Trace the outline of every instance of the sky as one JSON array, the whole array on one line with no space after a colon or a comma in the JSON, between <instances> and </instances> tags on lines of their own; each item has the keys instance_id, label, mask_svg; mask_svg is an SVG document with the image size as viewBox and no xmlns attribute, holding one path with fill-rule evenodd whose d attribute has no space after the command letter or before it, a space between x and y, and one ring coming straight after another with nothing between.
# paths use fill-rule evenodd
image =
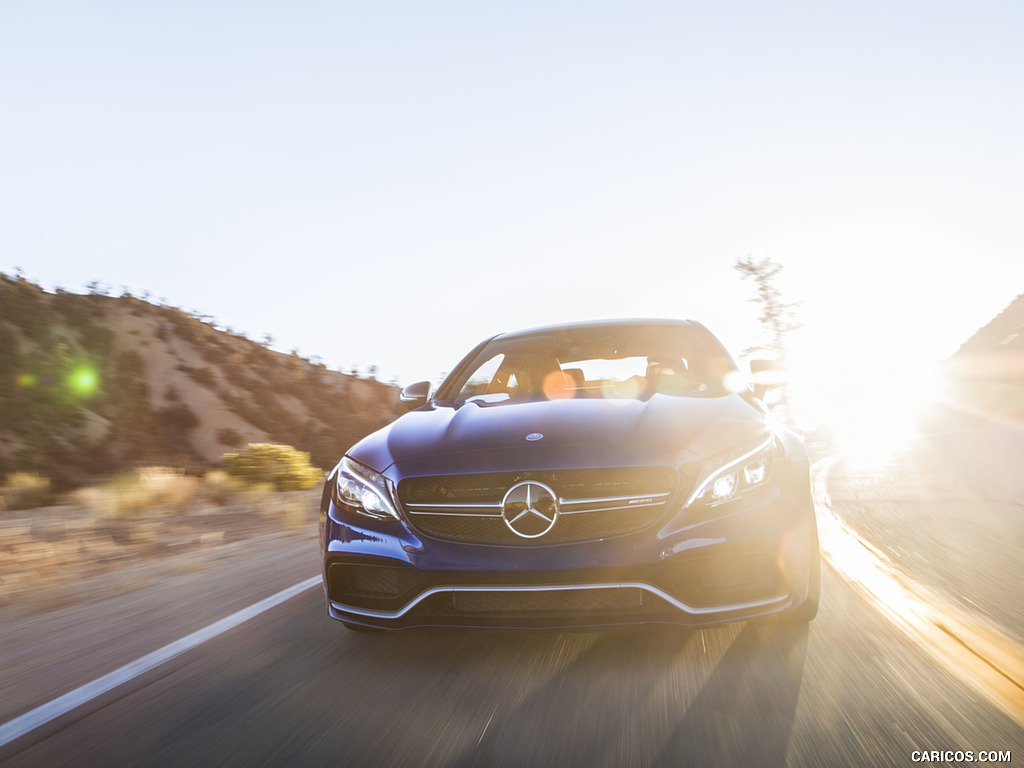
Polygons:
<instances>
[{"instance_id":1,"label":"sky","mask_svg":"<svg viewBox=\"0 0 1024 768\"><path fill-rule=\"evenodd\" d=\"M212 316L219 324L348 371L376 365L383 380L436 379L481 339L502 331L559 322L610 317L682 317L701 320L736 353L757 341L751 288L732 267L739 258L771 258L785 267L778 281L786 299L799 302L804 328L791 344L811 388L848 396L865 385L915 387L915 375L948 355L1024 290L1024 45L1024 4L1009 2L529 2L502 4L463 2L13 2L0 8L0 272L21 272L46 288L82 291L92 281Z\"/></svg>"}]
</instances>

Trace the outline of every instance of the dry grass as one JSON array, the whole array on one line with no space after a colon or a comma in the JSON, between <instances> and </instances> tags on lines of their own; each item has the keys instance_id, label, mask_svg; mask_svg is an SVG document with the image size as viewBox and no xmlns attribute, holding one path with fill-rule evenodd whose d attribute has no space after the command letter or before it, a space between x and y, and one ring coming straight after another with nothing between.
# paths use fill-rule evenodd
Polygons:
<instances>
[{"instance_id":1,"label":"dry grass","mask_svg":"<svg viewBox=\"0 0 1024 768\"><path fill-rule=\"evenodd\" d=\"M250 488L242 481L229 475L222 470L213 470L206 473L203 478L201 492L204 498L213 504L222 506L236 503Z\"/></svg>"},{"instance_id":2,"label":"dry grass","mask_svg":"<svg viewBox=\"0 0 1024 768\"><path fill-rule=\"evenodd\" d=\"M248 484L220 470L209 471L202 479L186 475L179 470L165 467L148 467L115 476L95 486L80 489L72 494L72 502L86 507L93 513L101 516L130 519L146 515L185 514L201 508L249 505L261 510L275 493L271 484Z\"/></svg>"},{"instance_id":3,"label":"dry grass","mask_svg":"<svg viewBox=\"0 0 1024 768\"><path fill-rule=\"evenodd\" d=\"M8 509L15 510L44 506L52 501L52 493L50 480L37 474L28 472L16 472L9 475L0 487L0 510Z\"/></svg>"},{"instance_id":4,"label":"dry grass","mask_svg":"<svg viewBox=\"0 0 1024 768\"><path fill-rule=\"evenodd\" d=\"M167 514L188 512L194 504L200 484L197 478L186 476L183 472L165 467L146 467L116 476L96 486L80 489L73 494L74 501L86 507L96 515L120 518L133 518L145 513Z\"/></svg>"},{"instance_id":5,"label":"dry grass","mask_svg":"<svg viewBox=\"0 0 1024 768\"><path fill-rule=\"evenodd\" d=\"M318 490L275 492L268 486L249 488L236 484L221 473L199 479L165 468L146 468L73 493L61 505L8 512L0 517L0 606L16 603L50 605L60 600L66 585L105 573L134 571L140 566L185 553L207 553L250 539L268 536L316 536Z\"/></svg>"},{"instance_id":6,"label":"dry grass","mask_svg":"<svg viewBox=\"0 0 1024 768\"><path fill-rule=\"evenodd\" d=\"M271 483L248 483L219 470L210 471L201 479L189 476L178 470L165 467L149 467L116 476L100 484L75 491L71 496L72 503L85 508L89 514L102 518L124 521L201 512L210 513L221 507L225 512L243 510L257 514L265 520L278 520L290 528L297 527L296 520L305 521L307 503L296 500L296 492L278 492ZM305 498L308 493L298 494Z\"/></svg>"}]
</instances>

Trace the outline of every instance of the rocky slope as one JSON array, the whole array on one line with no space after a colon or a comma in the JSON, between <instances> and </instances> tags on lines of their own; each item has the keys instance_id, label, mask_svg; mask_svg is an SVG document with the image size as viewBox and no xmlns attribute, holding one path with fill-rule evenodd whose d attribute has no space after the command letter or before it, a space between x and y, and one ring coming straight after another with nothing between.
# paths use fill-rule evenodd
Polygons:
<instances>
[{"instance_id":1,"label":"rocky slope","mask_svg":"<svg viewBox=\"0 0 1024 768\"><path fill-rule=\"evenodd\" d=\"M327 369L298 355L280 353L247 338L215 328L210 322L175 308L156 305L129 295L115 297L99 294L49 293L28 280L0 275L0 475L19 470L34 471L52 478L58 487L81 484L97 476L136 466L167 464L196 471L215 464L222 454L251 442L280 442L311 453L313 464L327 469L356 440L393 418L397 392L393 386Z\"/></svg>"},{"instance_id":2,"label":"rocky slope","mask_svg":"<svg viewBox=\"0 0 1024 768\"><path fill-rule=\"evenodd\" d=\"M949 361L947 367L956 399L972 410L1004 420L1024 421L1024 294L1022 294L960 347Z\"/></svg>"}]
</instances>

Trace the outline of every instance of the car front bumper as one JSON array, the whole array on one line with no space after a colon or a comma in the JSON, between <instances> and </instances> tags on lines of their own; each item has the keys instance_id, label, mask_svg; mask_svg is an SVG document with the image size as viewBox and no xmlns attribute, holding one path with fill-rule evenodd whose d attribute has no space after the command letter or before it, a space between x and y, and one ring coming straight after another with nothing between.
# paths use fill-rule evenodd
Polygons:
<instances>
[{"instance_id":1,"label":"car front bumper","mask_svg":"<svg viewBox=\"0 0 1024 768\"><path fill-rule=\"evenodd\" d=\"M799 607L808 594L811 558L817 558L817 537L804 464L791 465L782 481L754 497L737 500L706 521L696 522L683 511L645 530L611 539L545 546L511 547L445 542L420 535L404 522L370 520L345 513L327 499L321 513L321 543L324 584L330 616L351 625L387 629L429 626L569 628L655 623L703 626L773 614Z\"/></svg>"}]
</instances>

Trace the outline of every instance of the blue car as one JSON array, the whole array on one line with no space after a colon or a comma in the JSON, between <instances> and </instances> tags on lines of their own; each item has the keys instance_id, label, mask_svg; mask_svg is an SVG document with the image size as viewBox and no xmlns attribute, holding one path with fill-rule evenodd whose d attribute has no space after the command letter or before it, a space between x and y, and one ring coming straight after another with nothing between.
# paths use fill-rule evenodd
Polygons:
<instances>
[{"instance_id":1,"label":"blue car","mask_svg":"<svg viewBox=\"0 0 1024 768\"><path fill-rule=\"evenodd\" d=\"M322 571L329 615L355 630L424 627L563 628L658 623L699 626L772 615L787 621L808 622L816 615L820 585L820 561L805 445L794 432L769 426L761 392L737 384L738 368L717 338L694 321L631 320L580 323L498 334L473 349L431 394L428 381L407 386L400 398L410 412L354 445L328 475L320 508Z\"/></svg>"}]
</instances>

